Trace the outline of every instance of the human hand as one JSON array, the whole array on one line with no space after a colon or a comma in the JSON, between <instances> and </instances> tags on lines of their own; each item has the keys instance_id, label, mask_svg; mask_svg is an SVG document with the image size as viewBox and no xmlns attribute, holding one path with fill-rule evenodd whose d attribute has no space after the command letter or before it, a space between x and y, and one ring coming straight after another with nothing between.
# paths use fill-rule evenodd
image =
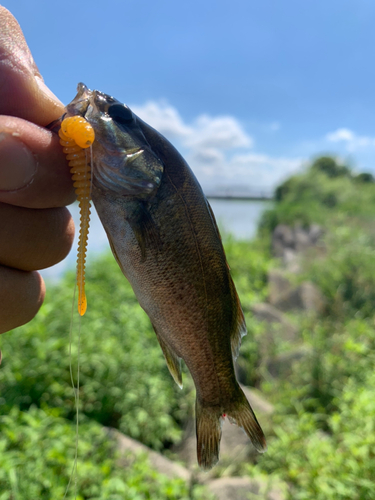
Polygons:
<instances>
[{"instance_id":1,"label":"human hand","mask_svg":"<svg viewBox=\"0 0 375 500\"><path fill-rule=\"evenodd\" d=\"M66 257L72 245L74 234L74 225L69 212L64 206L73 202L75 198L68 167L58 139L53 133L43 127L63 114L64 108L62 104L45 85L35 64L18 23L7 9L0 6L0 334L32 320L44 300L45 290L43 279L36 270L52 266Z\"/></svg>"}]
</instances>

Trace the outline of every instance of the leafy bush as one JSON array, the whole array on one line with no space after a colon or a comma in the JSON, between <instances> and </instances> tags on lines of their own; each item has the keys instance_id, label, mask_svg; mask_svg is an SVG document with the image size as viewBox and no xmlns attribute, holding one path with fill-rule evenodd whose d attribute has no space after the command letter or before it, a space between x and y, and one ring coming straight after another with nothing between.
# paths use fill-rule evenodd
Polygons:
<instances>
[{"instance_id":1,"label":"leafy bush","mask_svg":"<svg viewBox=\"0 0 375 500\"><path fill-rule=\"evenodd\" d=\"M77 366L78 346L78 332L81 328L80 383L80 412L104 425L118 428L130 436L159 449L164 441L176 441L181 433L177 424L180 411L177 398L191 393L191 384L188 377L184 377L187 388L182 395L169 374L160 348L147 316L138 305L130 286L122 275L112 257L105 256L89 266L87 279L88 311L84 317L73 324L72 361L73 368ZM70 378L69 361L69 324L71 312L71 298L75 278L71 275L60 284L48 289L47 301L35 319L27 325L3 336L2 340L3 362L0 372L0 413L5 414L15 405L26 411L31 405L60 408L62 417L74 418L74 395ZM190 403L193 408L193 400L188 398L183 407Z\"/></svg>"},{"instance_id":2,"label":"leafy bush","mask_svg":"<svg viewBox=\"0 0 375 500\"><path fill-rule=\"evenodd\" d=\"M111 255L99 257L88 266L87 283L88 311L80 321L74 309L73 338L71 352L72 366L77 367L79 332L81 346L80 361L80 412L104 425L118 428L128 435L158 449L179 439L181 433L180 426L194 410L194 387L190 376L185 369L183 392L176 386L169 374L164 358L149 320L139 305L128 282L123 276ZM72 387L69 364L69 326L74 275L70 274L58 285L49 287L46 301L36 318L28 324L2 337L3 362L0 372L0 414L7 414L14 405L25 411L32 405L60 408L61 416L72 419L75 415L74 394ZM232 269L245 307L264 295L266 273L269 263L259 250L247 242L237 243L228 237L227 246L228 259L233 265ZM76 367L72 372L76 383Z\"/></svg>"},{"instance_id":3,"label":"leafy bush","mask_svg":"<svg viewBox=\"0 0 375 500\"><path fill-rule=\"evenodd\" d=\"M339 165L333 158L322 157L315 160L309 169L298 175L293 176L276 188L275 195L276 203L273 209L266 211L261 218L260 227L262 232L272 232L275 227L281 223L292 225L297 223L306 226L315 223L325 225L339 214L343 213L347 216L359 216L371 219L375 202L375 185L366 174L353 176L347 167Z\"/></svg>"},{"instance_id":4,"label":"leafy bush","mask_svg":"<svg viewBox=\"0 0 375 500\"><path fill-rule=\"evenodd\" d=\"M224 238L225 251L230 268L231 274L236 285L237 291L244 309L247 309L252 303L261 301L265 299L267 291L267 273L273 263L270 256L269 247L259 240L253 241L237 241L229 235Z\"/></svg>"},{"instance_id":5,"label":"leafy bush","mask_svg":"<svg viewBox=\"0 0 375 500\"><path fill-rule=\"evenodd\" d=\"M325 241L327 253L325 258L305 263L305 268L300 280L308 279L318 284L327 299L328 314L341 318L344 316L351 317L355 315L365 317L372 317L374 313L375 293L375 234L358 221L349 221L344 225L338 226L330 225Z\"/></svg>"},{"instance_id":6,"label":"leafy bush","mask_svg":"<svg viewBox=\"0 0 375 500\"><path fill-rule=\"evenodd\" d=\"M327 432L318 431L320 415L301 412L296 416L285 417L275 429L276 437L270 442L268 455L261 458L259 467L264 471L277 475L293 486L289 497L298 500L337 500L365 500L373 498L373 473L375 465L374 451L375 443L375 413L374 392L375 376L371 371L361 383L349 378L345 384L337 400L337 410L327 418Z\"/></svg>"},{"instance_id":7,"label":"leafy bush","mask_svg":"<svg viewBox=\"0 0 375 500\"><path fill-rule=\"evenodd\" d=\"M261 225L261 234L269 235L279 223L308 226L314 223L321 224L325 228L324 252L314 259L308 254L302 262L303 272L297 277L297 281L314 281L328 300L324 315L308 316L296 313L294 319L301 329L299 342L290 344L291 350L297 345L307 347L309 355L291 365L287 377L260 380L260 386L276 406L274 436L269 439L269 450L250 471L252 475L260 471L282 479L291 485L290 498L301 500L365 499L373 498L373 483L375 432L374 379L375 347L374 311L375 295L375 233L374 229L375 191L372 175L362 174L354 176L348 168L339 165L333 158L324 157L316 160L306 172L292 177L276 189L276 206L264 214ZM274 338L276 352L283 346L282 339Z\"/></svg>"},{"instance_id":8,"label":"leafy bush","mask_svg":"<svg viewBox=\"0 0 375 500\"><path fill-rule=\"evenodd\" d=\"M53 498L63 498L69 482L75 455L75 426L70 422L58 416L56 411L38 409L33 407L27 412L22 412L14 407L7 416L0 417L0 500L49 500ZM66 500L167 500L184 500L202 498L200 489L194 488L190 495L189 486L179 479L169 479L153 471L144 456L127 456L127 466L119 466L114 444L103 428L94 422L87 422L80 425L79 436L77 476L72 480Z\"/></svg>"},{"instance_id":9,"label":"leafy bush","mask_svg":"<svg viewBox=\"0 0 375 500\"><path fill-rule=\"evenodd\" d=\"M313 171L321 172L327 175L327 177L332 178L343 176L351 177L351 173L350 169L346 166L339 163L336 158L328 156L322 156L315 159L312 164L310 168Z\"/></svg>"}]
</instances>

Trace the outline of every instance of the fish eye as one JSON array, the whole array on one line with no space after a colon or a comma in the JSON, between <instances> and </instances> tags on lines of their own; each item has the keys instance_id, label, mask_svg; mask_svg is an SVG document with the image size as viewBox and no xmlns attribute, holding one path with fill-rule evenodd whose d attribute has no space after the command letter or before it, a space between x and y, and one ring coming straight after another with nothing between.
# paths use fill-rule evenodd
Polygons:
<instances>
[{"instance_id":1,"label":"fish eye","mask_svg":"<svg viewBox=\"0 0 375 500\"><path fill-rule=\"evenodd\" d=\"M120 124L129 124L133 119L133 114L131 110L126 106L121 104L113 104L115 105L111 105L108 109L108 113L113 120Z\"/></svg>"}]
</instances>

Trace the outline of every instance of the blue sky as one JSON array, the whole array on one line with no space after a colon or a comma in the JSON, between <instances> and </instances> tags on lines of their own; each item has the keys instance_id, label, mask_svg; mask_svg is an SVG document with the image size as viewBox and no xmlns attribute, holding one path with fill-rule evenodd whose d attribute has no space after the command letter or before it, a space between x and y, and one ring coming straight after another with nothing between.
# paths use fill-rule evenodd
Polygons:
<instances>
[{"instance_id":1,"label":"blue sky","mask_svg":"<svg viewBox=\"0 0 375 500\"><path fill-rule=\"evenodd\" d=\"M375 2L368 0L261 0L190 0L186 2L167 0L136 0L78 1L52 2L48 0L6 0L1 3L14 14L20 24L46 82L65 104L73 98L78 80L112 95L131 106L143 118L170 138L183 153L206 189L222 185L272 187L318 153L331 153L349 161L356 169L375 172L375 94L374 90Z\"/></svg>"}]
</instances>

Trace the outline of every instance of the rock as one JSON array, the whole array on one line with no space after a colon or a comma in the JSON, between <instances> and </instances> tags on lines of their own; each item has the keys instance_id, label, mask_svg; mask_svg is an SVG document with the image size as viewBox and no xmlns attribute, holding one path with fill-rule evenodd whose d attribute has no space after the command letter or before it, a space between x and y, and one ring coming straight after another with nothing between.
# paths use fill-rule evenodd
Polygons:
<instances>
[{"instance_id":1,"label":"rock","mask_svg":"<svg viewBox=\"0 0 375 500\"><path fill-rule=\"evenodd\" d=\"M301 266L299 260L300 260L297 251L296 251L292 249L286 248L284 250L282 261L285 268L285 269L291 273L298 274L301 272Z\"/></svg>"},{"instance_id":2,"label":"rock","mask_svg":"<svg viewBox=\"0 0 375 500\"><path fill-rule=\"evenodd\" d=\"M209 491L215 496L216 500L285 500L286 497L281 486L271 486L265 482L263 478L231 477L223 477L209 482L207 486ZM284 490L286 489L284 485Z\"/></svg>"},{"instance_id":3,"label":"rock","mask_svg":"<svg viewBox=\"0 0 375 500\"><path fill-rule=\"evenodd\" d=\"M295 362L300 362L301 360L310 358L313 352L313 349L307 346L302 346L289 351L275 356L267 360L266 364L266 368L269 374L274 378L287 378L292 372L292 367Z\"/></svg>"},{"instance_id":4,"label":"rock","mask_svg":"<svg viewBox=\"0 0 375 500\"><path fill-rule=\"evenodd\" d=\"M319 288L314 283L306 281L301 284L299 288L299 292L301 297L301 301L304 310L319 313L323 312L326 304L326 300Z\"/></svg>"},{"instance_id":5,"label":"rock","mask_svg":"<svg viewBox=\"0 0 375 500\"><path fill-rule=\"evenodd\" d=\"M305 251L310 247L313 245L313 244L310 238L310 230L306 230L299 226L294 227L294 248L298 254L299 253Z\"/></svg>"},{"instance_id":6,"label":"rock","mask_svg":"<svg viewBox=\"0 0 375 500\"><path fill-rule=\"evenodd\" d=\"M263 303L253 305L251 309L255 317L259 321L264 321L272 325L269 330L267 337L273 337L276 335L287 341L295 341L298 336L298 330L294 324L279 310L271 304ZM276 303L283 300L281 293L280 298Z\"/></svg>"},{"instance_id":7,"label":"rock","mask_svg":"<svg viewBox=\"0 0 375 500\"><path fill-rule=\"evenodd\" d=\"M309 237L312 244L316 245L324 234L322 227L317 224L312 224L309 229Z\"/></svg>"},{"instance_id":8,"label":"rock","mask_svg":"<svg viewBox=\"0 0 375 500\"><path fill-rule=\"evenodd\" d=\"M274 305L279 298L283 295L288 292L292 289L292 285L289 279L285 275L284 271L277 269L273 269L268 272L268 279L269 295L268 300L270 304Z\"/></svg>"},{"instance_id":9,"label":"rock","mask_svg":"<svg viewBox=\"0 0 375 500\"><path fill-rule=\"evenodd\" d=\"M297 287L290 289L285 293L280 295L273 303L275 307L282 311L303 310L308 312L321 313L324 311L326 301L319 288L313 283L306 281Z\"/></svg>"},{"instance_id":10,"label":"rock","mask_svg":"<svg viewBox=\"0 0 375 500\"><path fill-rule=\"evenodd\" d=\"M186 468L156 452L135 440L123 434L115 429L109 428L108 431L110 437L115 439L120 453L126 459L126 454L129 452L133 454L147 453L151 466L160 473L172 478L179 478L189 483L191 482L192 476L191 472Z\"/></svg>"},{"instance_id":11,"label":"rock","mask_svg":"<svg viewBox=\"0 0 375 500\"><path fill-rule=\"evenodd\" d=\"M235 464L247 460L252 457L258 456L258 452L254 448L245 432L226 418L223 422L222 429L222 436L220 446L220 458L219 465ZM188 423L185 432L183 440L174 450L182 461L189 467L197 469L195 421L192 418ZM262 427L267 428L269 426L270 417L274 410L274 406L264 399L259 392L244 386L241 386L245 394L258 418L261 423ZM207 477L207 473L200 476L204 482Z\"/></svg>"},{"instance_id":12,"label":"rock","mask_svg":"<svg viewBox=\"0 0 375 500\"><path fill-rule=\"evenodd\" d=\"M299 225L295 225L292 229L290 226L283 224L279 224L274 230L272 237L272 251L274 256L281 258L283 263L286 268L295 273L300 272L300 265L298 261L300 256L305 254L311 250L311 249L321 247L320 240L324 232L322 228L316 224L312 224L309 228L304 228Z\"/></svg>"},{"instance_id":13,"label":"rock","mask_svg":"<svg viewBox=\"0 0 375 500\"><path fill-rule=\"evenodd\" d=\"M277 257L283 257L285 247L286 248L295 248L294 241L294 236L293 231L291 227L284 224L279 224L274 230L272 237L272 244L273 254Z\"/></svg>"},{"instance_id":14,"label":"rock","mask_svg":"<svg viewBox=\"0 0 375 500\"><path fill-rule=\"evenodd\" d=\"M282 295L274 302L274 306L278 309L283 312L297 310L303 310L304 306L300 292L300 287L294 287L286 292L286 293Z\"/></svg>"}]
</instances>

